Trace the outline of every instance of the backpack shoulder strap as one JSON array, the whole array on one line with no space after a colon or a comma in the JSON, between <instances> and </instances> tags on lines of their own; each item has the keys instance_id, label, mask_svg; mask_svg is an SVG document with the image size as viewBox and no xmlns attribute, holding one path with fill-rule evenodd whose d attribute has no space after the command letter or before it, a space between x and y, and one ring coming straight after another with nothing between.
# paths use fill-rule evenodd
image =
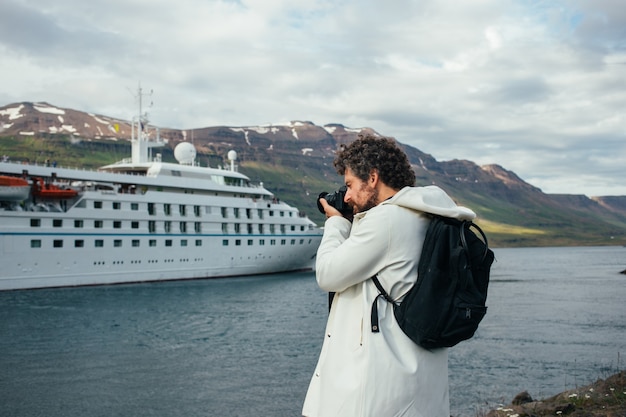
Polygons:
<instances>
[{"instance_id":1,"label":"backpack shoulder strap","mask_svg":"<svg viewBox=\"0 0 626 417\"><path fill-rule=\"evenodd\" d=\"M386 291L378 279L376 274L371 279L377 288L379 293L375 298L372 305L371 312L371 331L374 333L379 333L379 328L378 311L377 304L378 298L382 296L385 300L389 302L393 305L395 305L395 301L391 297Z\"/></svg>"},{"instance_id":2,"label":"backpack shoulder strap","mask_svg":"<svg viewBox=\"0 0 626 417\"><path fill-rule=\"evenodd\" d=\"M377 277L377 275L375 275L371 278L380 293L379 295L383 296L388 302L394 303L394 301L386 291L380 282Z\"/></svg>"},{"instance_id":3,"label":"backpack shoulder strap","mask_svg":"<svg viewBox=\"0 0 626 417\"><path fill-rule=\"evenodd\" d=\"M469 246L467 240L466 241L465 229L469 230L472 228L479 232L484 244L484 249L481 261L481 263L484 262L488 254L489 249L486 235L480 227L471 221L464 221L461 226L461 231L460 235L463 248L469 252Z\"/></svg>"}]
</instances>

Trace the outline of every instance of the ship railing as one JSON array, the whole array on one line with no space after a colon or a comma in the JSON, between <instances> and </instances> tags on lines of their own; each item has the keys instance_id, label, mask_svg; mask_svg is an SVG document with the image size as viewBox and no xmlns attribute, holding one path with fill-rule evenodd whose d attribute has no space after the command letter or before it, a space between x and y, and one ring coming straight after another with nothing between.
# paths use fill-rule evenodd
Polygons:
<instances>
[{"instance_id":1,"label":"ship railing","mask_svg":"<svg viewBox=\"0 0 626 417\"><path fill-rule=\"evenodd\" d=\"M12 164L29 166L46 167L56 168L63 169L68 169L84 171L96 172L97 170L89 168L81 167L74 167L58 165L56 162L52 162L48 163L47 161L45 162L36 161L32 162L27 159L25 160L13 160L1 161L4 163L8 163Z\"/></svg>"},{"instance_id":2,"label":"ship railing","mask_svg":"<svg viewBox=\"0 0 626 417\"><path fill-rule=\"evenodd\" d=\"M9 163L19 165L27 166L48 167L71 170L87 172L105 172L109 174L125 175L124 176L130 175L143 176L141 173L131 172L101 171L103 170L82 167L78 167L64 166L53 164L42 163L38 161L32 162L25 160L10 160L1 162L5 163ZM120 161L111 165L120 164L124 162ZM130 161L130 159L127 160Z\"/></svg>"},{"instance_id":3,"label":"ship railing","mask_svg":"<svg viewBox=\"0 0 626 417\"><path fill-rule=\"evenodd\" d=\"M125 158L123 159L112 164L112 165L127 164L131 163L132 162L132 158Z\"/></svg>"}]
</instances>

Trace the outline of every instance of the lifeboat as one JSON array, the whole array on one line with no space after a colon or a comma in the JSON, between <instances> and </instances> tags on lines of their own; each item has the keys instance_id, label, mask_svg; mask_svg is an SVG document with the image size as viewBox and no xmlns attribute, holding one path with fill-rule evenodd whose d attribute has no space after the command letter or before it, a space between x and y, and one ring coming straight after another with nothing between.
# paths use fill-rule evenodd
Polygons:
<instances>
[{"instance_id":1,"label":"lifeboat","mask_svg":"<svg viewBox=\"0 0 626 417\"><path fill-rule=\"evenodd\" d=\"M33 178L33 197L52 199L66 199L75 197L79 193L75 190L70 188L63 188L50 183L46 183L40 178Z\"/></svg>"},{"instance_id":2,"label":"lifeboat","mask_svg":"<svg viewBox=\"0 0 626 417\"><path fill-rule=\"evenodd\" d=\"M10 176L0 175L0 201L21 201L27 199L29 195L31 187L27 181L21 178L15 177Z\"/></svg>"}]
</instances>

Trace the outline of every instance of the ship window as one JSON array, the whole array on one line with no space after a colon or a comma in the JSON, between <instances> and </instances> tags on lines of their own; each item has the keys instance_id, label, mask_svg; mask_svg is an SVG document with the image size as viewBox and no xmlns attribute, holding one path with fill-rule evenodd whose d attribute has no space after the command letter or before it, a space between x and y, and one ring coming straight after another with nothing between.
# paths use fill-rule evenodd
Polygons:
<instances>
[{"instance_id":1,"label":"ship window","mask_svg":"<svg viewBox=\"0 0 626 417\"><path fill-rule=\"evenodd\" d=\"M132 246L135 247L139 247L140 245L140 240L138 239L133 239L132 242Z\"/></svg>"},{"instance_id":2,"label":"ship window","mask_svg":"<svg viewBox=\"0 0 626 417\"><path fill-rule=\"evenodd\" d=\"M301 231L305 231L305 226L303 225L301 225L300 228Z\"/></svg>"},{"instance_id":3,"label":"ship window","mask_svg":"<svg viewBox=\"0 0 626 417\"><path fill-rule=\"evenodd\" d=\"M41 225L41 220L39 219L30 219L30 226L33 227L40 227Z\"/></svg>"},{"instance_id":4,"label":"ship window","mask_svg":"<svg viewBox=\"0 0 626 417\"><path fill-rule=\"evenodd\" d=\"M202 246L202 240L200 239L196 239L195 242L195 246Z\"/></svg>"},{"instance_id":5,"label":"ship window","mask_svg":"<svg viewBox=\"0 0 626 417\"><path fill-rule=\"evenodd\" d=\"M139 227L139 222L137 221L132 221L131 224L131 228L136 229L140 228Z\"/></svg>"},{"instance_id":6,"label":"ship window","mask_svg":"<svg viewBox=\"0 0 626 417\"><path fill-rule=\"evenodd\" d=\"M263 246L265 245L265 241L264 239L260 239L259 242L260 245Z\"/></svg>"},{"instance_id":7,"label":"ship window","mask_svg":"<svg viewBox=\"0 0 626 417\"><path fill-rule=\"evenodd\" d=\"M251 224L247 224L247 233L249 234L253 234L253 225Z\"/></svg>"},{"instance_id":8,"label":"ship window","mask_svg":"<svg viewBox=\"0 0 626 417\"><path fill-rule=\"evenodd\" d=\"M289 217L293 217L293 212L289 212Z\"/></svg>"},{"instance_id":9,"label":"ship window","mask_svg":"<svg viewBox=\"0 0 626 417\"><path fill-rule=\"evenodd\" d=\"M304 239L300 239L299 243L300 245L304 244Z\"/></svg>"},{"instance_id":10,"label":"ship window","mask_svg":"<svg viewBox=\"0 0 626 417\"><path fill-rule=\"evenodd\" d=\"M224 183L227 185L238 185L240 184L240 180L236 178L224 176Z\"/></svg>"},{"instance_id":11,"label":"ship window","mask_svg":"<svg viewBox=\"0 0 626 417\"><path fill-rule=\"evenodd\" d=\"M101 220L94 220L94 228L103 228L103 221Z\"/></svg>"},{"instance_id":12,"label":"ship window","mask_svg":"<svg viewBox=\"0 0 626 417\"><path fill-rule=\"evenodd\" d=\"M293 245L295 245L296 241L295 239L291 239L291 240L290 244Z\"/></svg>"},{"instance_id":13,"label":"ship window","mask_svg":"<svg viewBox=\"0 0 626 417\"><path fill-rule=\"evenodd\" d=\"M285 245L286 244L286 240L285 239L281 239L280 243L281 245Z\"/></svg>"},{"instance_id":14,"label":"ship window","mask_svg":"<svg viewBox=\"0 0 626 417\"><path fill-rule=\"evenodd\" d=\"M148 211L149 215L155 215L155 207L154 203L148 203Z\"/></svg>"},{"instance_id":15,"label":"ship window","mask_svg":"<svg viewBox=\"0 0 626 417\"><path fill-rule=\"evenodd\" d=\"M264 232L264 226L263 224L259 224L258 227L260 235L261 234L265 233Z\"/></svg>"},{"instance_id":16,"label":"ship window","mask_svg":"<svg viewBox=\"0 0 626 417\"><path fill-rule=\"evenodd\" d=\"M200 217L201 215L201 207L197 205L195 205L194 208L194 214L196 217Z\"/></svg>"},{"instance_id":17,"label":"ship window","mask_svg":"<svg viewBox=\"0 0 626 417\"><path fill-rule=\"evenodd\" d=\"M121 247L122 245L122 241L121 239L117 239L115 240L114 241L114 245L112 246L117 247Z\"/></svg>"},{"instance_id":18,"label":"ship window","mask_svg":"<svg viewBox=\"0 0 626 417\"><path fill-rule=\"evenodd\" d=\"M234 208L234 216L235 218L239 218L239 208Z\"/></svg>"},{"instance_id":19,"label":"ship window","mask_svg":"<svg viewBox=\"0 0 626 417\"><path fill-rule=\"evenodd\" d=\"M235 245L238 246L242 245L241 244L241 240L240 239L236 239L235 241Z\"/></svg>"},{"instance_id":20,"label":"ship window","mask_svg":"<svg viewBox=\"0 0 626 417\"><path fill-rule=\"evenodd\" d=\"M252 215L251 213L251 209L247 208L249 209L246 209L246 215L248 219L250 219Z\"/></svg>"},{"instance_id":21,"label":"ship window","mask_svg":"<svg viewBox=\"0 0 626 417\"><path fill-rule=\"evenodd\" d=\"M165 221L164 224L164 229L166 233L170 233L171 231L171 222L169 221Z\"/></svg>"},{"instance_id":22,"label":"ship window","mask_svg":"<svg viewBox=\"0 0 626 417\"><path fill-rule=\"evenodd\" d=\"M113 202L113 209L116 210L120 210L121 206L121 203L119 202Z\"/></svg>"},{"instance_id":23,"label":"ship window","mask_svg":"<svg viewBox=\"0 0 626 417\"><path fill-rule=\"evenodd\" d=\"M270 224L270 234L274 234L275 232L275 226L274 224Z\"/></svg>"},{"instance_id":24,"label":"ship window","mask_svg":"<svg viewBox=\"0 0 626 417\"><path fill-rule=\"evenodd\" d=\"M186 233L187 231L187 229L186 222L180 222L179 224L180 232L182 233Z\"/></svg>"},{"instance_id":25,"label":"ship window","mask_svg":"<svg viewBox=\"0 0 626 417\"><path fill-rule=\"evenodd\" d=\"M53 247L56 248L62 248L63 246L63 240L54 240L53 243Z\"/></svg>"},{"instance_id":26,"label":"ship window","mask_svg":"<svg viewBox=\"0 0 626 417\"><path fill-rule=\"evenodd\" d=\"M295 225L291 225L291 231L295 231Z\"/></svg>"},{"instance_id":27,"label":"ship window","mask_svg":"<svg viewBox=\"0 0 626 417\"><path fill-rule=\"evenodd\" d=\"M227 217L228 212L226 207L221 207L221 214L223 218L227 218L228 216Z\"/></svg>"},{"instance_id":28,"label":"ship window","mask_svg":"<svg viewBox=\"0 0 626 417\"><path fill-rule=\"evenodd\" d=\"M122 222L120 221L114 221L113 224L113 228L120 229L122 226Z\"/></svg>"},{"instance_id":29,"label":"ship window","mask_svg":"<svg viewBox=\"0 0 626 417\"><path fill-rule=\"evenodd\" d=\"M156 231L156 222L151 220L151 221L148 222L149 233L155 233Z\"/></svg>"},{"instance_id":30,"label":"ship window","mask_svg":"<svg viewBox=\"0 0 626 417\"><path fill-rule=\"evenodd\" d=\"M259 219L263 219L263 211L262 209L258 209L258 215Z\"/></svg>"},{"instance_id":31,"label":"ship window","mask_svg":"<svg viewBox=\"0 0 626 417\"><path fill-rule=\"evenodd\" d=\"M172 241L171 239L167 239L166 241L165 239L165 246L167 247L171 247L172 245Z\"/></svg>"},{"instance_id":32,"label":"ship window","mask_svg":"<svg viewBox=\"0 0 626 417\"><path fill-rule=\"evenodd\" d=\"M164 204L164 213L167 215L171 215L171 205L169 203L165 203L167 204Z\"/></svg>"},{"instance_id":33,"label":"ship window","mask_svg":"<svg viewBox=\"0 0 626 417\"><path fill-rule=\"evenodd\" d=\"M41 248L41 240L37 239L33 239L32 241L31 239L30 246L32 248Z\"/></svg>"},{"instance_id":34,"label":"ship window","mask_svg":"<svg viewBox=\"0 0 626 417\"><path fill-rule=\"evenodd\" d=\"M224 246L228 246L229 244L229 240L227 239L223 239L222 244Z\"/></svg>"},{"instance_id":35,"label":"ship window","mask_svg":"<svg viewBox=\"0 0 626 417\"><path fill-rule=\"evenodd\" d=\"M157 244L156 239L150 239L149 242L149 246L152 247L156 247Z\"/></svg>"},{"instance_id":36,"label":"ship window","mask_svg":"<svg viewBox=\"0 0 626 417\"><path fill-rule=\"evenodd\" d=\"M94 201L94 208L97 209L102 209L102 205L103 205L102 201Z\"/></svg>"},{"instance_id":37,"label":"ship window","mask_svg":"<svg viewBox=\"0 0 626 417\"><path fill-rule=\"evenodd\" d=\"M77 228L82 228L83 226L83 220L74 220L74 227Z\"/></svg>"},{"instance_id":38,"label":"ship window","mask_svg":"<svg viewBox=\"0 0 626 417\"><path fill-rule=\"evenodd\" d=\"M136 211L138 211L139 207L138 203L131 203L131 210Z\"/></svg>"},{"instance_id":39,"label":"ship window","mask_svg":"<svg viewBox=\"0 0 626 417\"><path fill-rule=\"evenodd\" d=\"M53 227L62 227L62 223L63 223L62 219L53 219Z\"/></svg>"},{"instance_id":40,"label":"ship window","mask_svg":"<svg viewBox=\"0 0 626 417\"><path fill-rule=\"evenodd\" d=\"M184 239L180 241L180 246L182 247L186 247L188 242L186 239Z\"/></svg>"},{"instance_id":41,"label":"ship window","mask_svg":"<svg viewBox=\"0 0 626 417\"><path fill-rule=\"evenodd\" d=\"M194 229L196 233L201 233L201 223L199 222L195 222L194 225Z\"/></svg>"},{"instance_id":42,"label":"ship window","mask_svg":"<svg viewBox=\"0 0 626 417\"><path fill-rule=\"evenodd\" d=\"M222 232L224 233L228 233L228 224L226 223L222 223Z\"/></svg>"},{"instance_id":43,"label":"ship window","mask_svg":"<svg viewBox=\"0 0 626 417\"><path fill-rule=\"evenodd\" d=\"M235 233L240 233L240 224L237 223L233 226L235 226Z\"/></svg>"},{"instance_id":44,"label":"ship window","mask_svg":"<svg viewBox=\"0 0 626 417\"><path fill-rule=\"evenodd\" d=\"M250 246L253 245L253 239L248 239L247 243L249 247Z\"/></svg>"},{"instance_id":45,"label":"ship window","mask_svg":"<svg viewBox=\"0 0 626 417\"><path fill-rule=\"evenodd\" d=\"M179 212L181 216L186 216L186 206L184 205L179 205Z\"/></svg>"},{"instance_id":46,"label":"ship window","mask_svg":"<svg viewBox=\"0 0 626 417\"><path fill-rule=\"evenodd\" d=\"M272 245L272 246L276 244L276 240L275 239L271 239L270 241L270 245Z\"/></svg>"},{"instance_id":47,"label":"ship window","mask_svg":"<svg viewBox=\"0 0 626 417\"><path fill-rule=\"evenodd\" d=\"M96 239L94 243L95 247L103 247L104 245L104 243L102 239Z\"/></svg>"},{"instance_id":48,"label":"ship window","mask_svg":"<svg viewBox=\"0 0 626 417\"><path fill-rule=\"evenodd\" d=\"M280 224L280 230L282 234L285 234L286 233L285 226L283 223L281 226Z\"/></svg>"},{"instance_id":49,"label":"ship window","mask_svg":"<svg viewBox=\"0 0 626 417\"><path fill-rule=\"evenodd\" d=\"M280 217L284 217L284 212L282 211L280 211Z\"/></svg>"},{"instance_id":50,"label":"ship window","mask_svg":"<svg viewBox=\"0 0 626 417\"><path fill-rule=\"evenodd\" d=\"M269 210L269 216L272 217L274 216L274 211L273 210Z\"/></svg>"},{"instance_id":51,"label":"ship window","mask_svg":"<svg viewBox=\"0 0 626 417\"><path fill-rule=\"evenodd\" d=\"M84 240L76 240L74 241L74 245L76 248L80 248L84 247Z\"/></svg>"}]
</instances>

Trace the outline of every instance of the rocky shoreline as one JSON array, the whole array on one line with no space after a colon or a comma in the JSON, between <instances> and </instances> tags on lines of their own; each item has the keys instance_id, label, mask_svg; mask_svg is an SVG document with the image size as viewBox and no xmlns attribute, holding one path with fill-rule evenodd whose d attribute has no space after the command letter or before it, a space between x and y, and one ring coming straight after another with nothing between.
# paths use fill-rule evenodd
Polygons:
<instances>
[{"instance_id":1,"label":"rocky shoreline","mask_svg":"<svg viewBox=\"0 0 626 417\"><path fill-rule=\"evenodd\" d=\"M534 400L528 392L523 392L517 395L509 405L500 407L485 414L486 417L537 417L552 416L587 417L626 417L626 371L620 371L604 380L600 379L591 384L566 391L552 397L540 400Z\"/></svg>"}]
</instances>

